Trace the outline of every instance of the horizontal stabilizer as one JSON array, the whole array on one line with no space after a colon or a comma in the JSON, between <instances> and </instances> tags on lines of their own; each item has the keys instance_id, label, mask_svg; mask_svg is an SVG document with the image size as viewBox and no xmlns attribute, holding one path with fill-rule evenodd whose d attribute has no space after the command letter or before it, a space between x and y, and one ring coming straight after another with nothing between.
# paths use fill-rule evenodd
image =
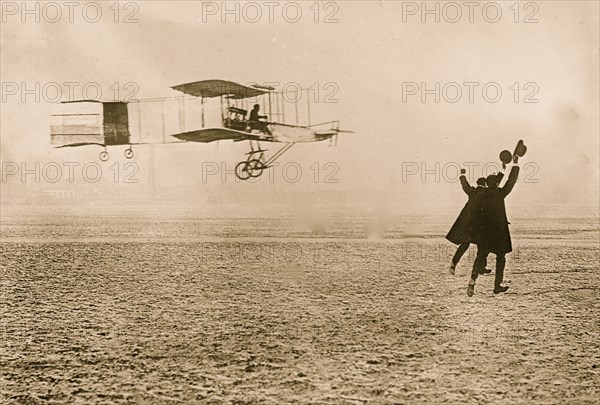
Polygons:
<instances>
[{"instance_id":1,"label":"horizontal stabilizer","mask_svg":"<svg viewBox=\"0 0 600 405\"><path fill-rule=\"evenodd\" d=\"M353 131L347 130L343 130L332 128L331 129L315 131L315 134L319 136L331 136L336 135L340 133L356 133Z\"/></svg>"}]
</instances>

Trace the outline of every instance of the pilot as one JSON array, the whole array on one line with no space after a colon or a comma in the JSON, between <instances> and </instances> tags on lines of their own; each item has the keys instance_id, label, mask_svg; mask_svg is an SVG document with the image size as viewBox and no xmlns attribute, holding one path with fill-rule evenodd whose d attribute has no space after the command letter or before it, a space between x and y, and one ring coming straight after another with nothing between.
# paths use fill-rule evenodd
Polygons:
<instances>
[{"instance_id":1,"label":"pilot","mask_svg":"<svg viewBox=\"0 0 600 405\"><path fill-rule=\"evenodd\" d=\"M268 128L268 123L261 120L267 119L267 116L259 115L260 104L255 104L253 108L250 113L248 123L250 131L254 129L258 130L264 133L271 135L271 133Z\"/></svg>"}]
</instances>

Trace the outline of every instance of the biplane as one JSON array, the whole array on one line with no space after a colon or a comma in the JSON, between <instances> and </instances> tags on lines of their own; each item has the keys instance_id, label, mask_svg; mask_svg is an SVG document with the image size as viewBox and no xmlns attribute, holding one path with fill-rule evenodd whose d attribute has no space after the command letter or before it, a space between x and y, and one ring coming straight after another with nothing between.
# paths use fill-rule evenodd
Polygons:
<instances>
[{"instance_id":1,"label":"biplane","mask_svg":"<svg viewBox=\"0 0 600 405\"><path fill-rule=\"evenodd\" d=\"M285 115L286 109L285 95L271 86L257 85L246 85L224 80L204 80L175 86L171 88L201 101L201 128L189 131L182 130L180 122L180 130L170 135L180 141L206 143L228 140L235 142L249 141L249 149L246 159L236 164L235 175L242 180L260 177L264 170L272 166L274 162L297 143L316 142L327 140L337 140L337 134L344 132L353 132L339 129L339 121L330 121L312 125L310 121L310 99L307 104L308 121L307 125L298 125L298 106L295 102L296 125L286 123ZM100 155L100 159L105 162L108 158L107 146L118 145L129 145L124 154L127 159L133 157L128 126L129 119L126 102L106 102L83 100L76 103L83 107L85 103L96 103L96 109L88 106L89 112L54 114L51 129L51 143L61 145L58 147L93 145L102 145L105 149ZM220 108L220 126L205 126L205 103L211 99L218 99ZM285 144L269 157L265 153L269 151L262 148L261 142ZM165 126L163 121L163 143L168 143L165 138ZM185 115L180 108L179 115ZM263 112L260 111L262 101Z\"/></svg>"}]
</instances>

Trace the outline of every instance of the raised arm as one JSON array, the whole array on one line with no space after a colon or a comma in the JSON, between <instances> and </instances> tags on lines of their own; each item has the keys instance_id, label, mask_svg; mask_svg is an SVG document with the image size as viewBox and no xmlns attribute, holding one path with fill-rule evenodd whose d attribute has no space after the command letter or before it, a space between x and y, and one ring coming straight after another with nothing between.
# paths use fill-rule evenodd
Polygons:
<instances>
[{"instance_id":1,"label":"raised arm","mask_svg":"<svg viewBox=\"0 0 600 405\"><path fill-rule=\"evenodd\" d=\"M517 181L520 168L515 163L511 169L507 180L504 186L500 189L503 196L506 197L512 190Z\"/></svg>"},{"instance_id":2,"label":"raised arm","mask_svg":"<svg viewBox=\"0 0 600 405\"><path fill-rule=\"evenodd\" d=\"M461 169L461 175L459 178L463 191L468 195L472 194L475 188L470 185L466 178L465 173L465 169Z\"/></svg>"}]
</instances>

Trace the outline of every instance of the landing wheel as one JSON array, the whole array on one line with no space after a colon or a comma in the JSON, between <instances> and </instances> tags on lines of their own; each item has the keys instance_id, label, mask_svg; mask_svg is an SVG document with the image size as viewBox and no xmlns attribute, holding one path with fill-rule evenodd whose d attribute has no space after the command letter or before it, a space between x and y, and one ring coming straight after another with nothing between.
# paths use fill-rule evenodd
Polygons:
<instances>
[{"instance_id":1,"label":"landing wheel","mask_svg":"<svg viewBox=\"0 0 600 405\"><path fill-rule=\"evenodd\" d=\"M257 159L252 159L247 162L247 164L246 169L249 174L250 177L256 178L261 176L264 169L264 166L261 160Z\"/></svg>"},{"instance_id":2,"label":"landing wheel","mask_svg":"<svg viewBox=\"0 0 600 405\"><path fill-rule=\"evenodd\" d=\"M242 161L237 164L235 168L235 173L237 177L241 180L247 180L251 177L250 172L248 169L248 161Z\"/></svg>"},{"instance_id":3,"label":"landing wheel","mask_svg":"<svg viewBox=\"0 0 600 405\"><path fill-rule=\"evenodd\" d=\"M109 155L107 151L102 151L99 155L99 159L104 162L108 161L109 157Z\"/></svg>"},{"instance_id":4,"label":"landing wheel","mask_svg":"<svg viewBox=\"0 0 600 405\"><path fill-rule=\"evenodd\" d=\"M127 159L131 159L134 155L132 148L129 148L124 151L124 154Z\"/></svg>"}]
</instances>

